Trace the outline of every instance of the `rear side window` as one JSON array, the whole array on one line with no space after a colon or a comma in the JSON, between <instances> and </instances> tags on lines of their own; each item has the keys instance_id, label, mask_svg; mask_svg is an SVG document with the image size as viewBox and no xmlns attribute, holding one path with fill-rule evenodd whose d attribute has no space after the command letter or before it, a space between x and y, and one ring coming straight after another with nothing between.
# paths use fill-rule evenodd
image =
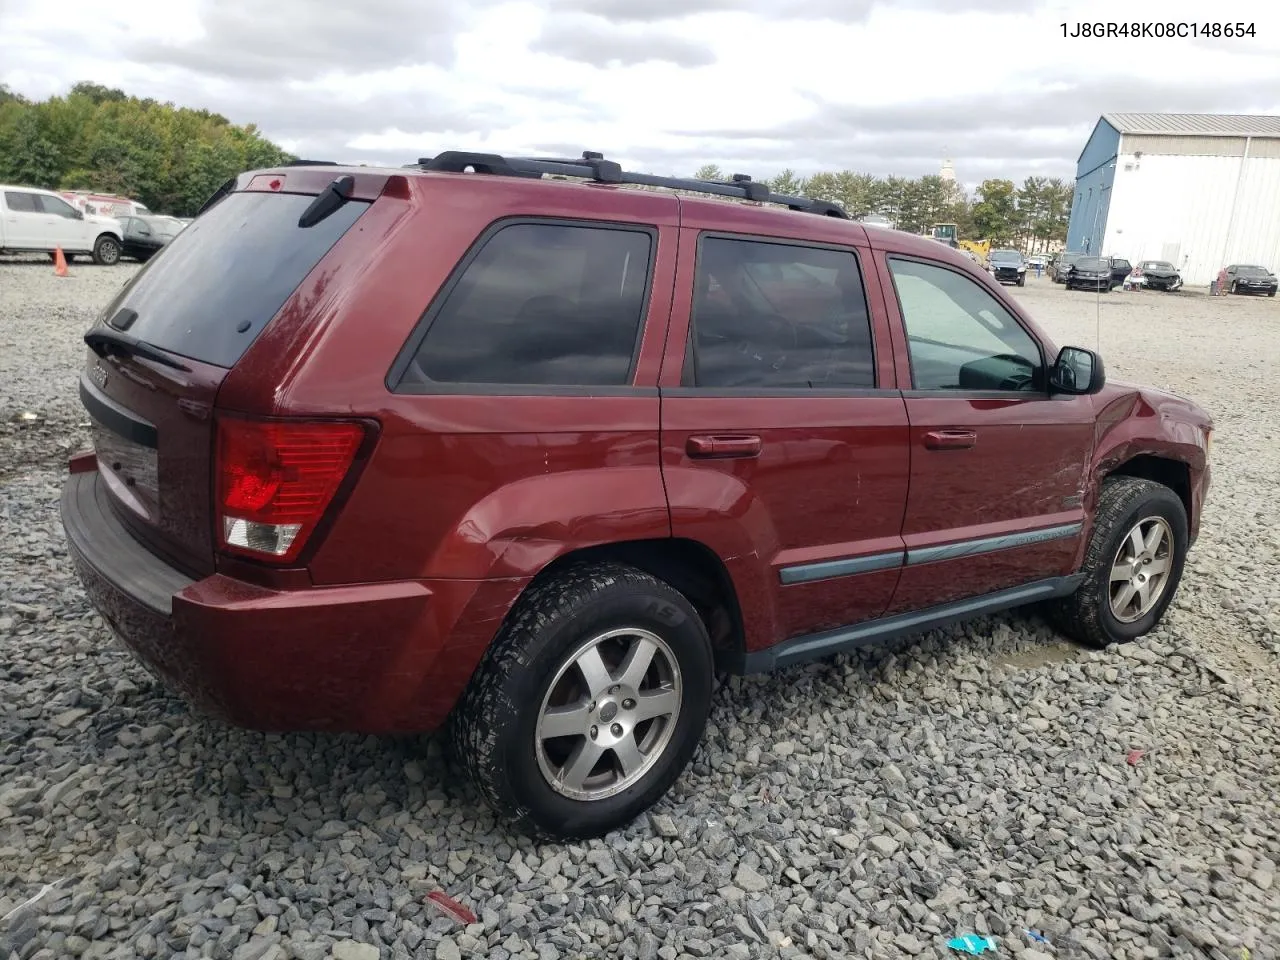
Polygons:
<instances>
[{"instance_id":1,"label":"rear side window","mask_svg":"<svg viewBox=\"0 0 1280 960\"><path fill-rule=\"evenodd\" d=\"M469 384L560 386L624 386L629 380L647 299L653 239L651 231L544 222L508 224L489 237L444 297L406 371L402 385Z\"/></svg>"},{"instance_id":2,"label":"rear side window","mask_svg":"<svg viewBox=\"0 0 1280 960\"><path fill-rule=\"evenodd\" d=\"M142 268L103 313L107 320L126 307L138 314L128 334L175 354L223 367L232 367L302 281L370 204L352 199L312 227L299 228L298 219L315 198L309 195L244 192L229 194L194 221Z\"/></svg>"},{"instance_id":3,"label":"rear side window","mask_svg":"<svg viewBox=\"0 0 1280 960\"><path fill-rule=\"evenodd\" d=\"M6 191L5 196L6 205L11 212L35 213L39 212L35 195L22 192Z\"/></svg>"},{"instance_id":4,"label":"rear side window","mask_svg":"<svg viewBox=\"0 0 1280 960\"><path fill-rule=\"evenodd\" d=\"M698 257L690 339L682 376L683 385L705 388L874 388L874 353L866 297L858 261L853 252L758 241L704 237Z\"/></svg>"}]
</instances>

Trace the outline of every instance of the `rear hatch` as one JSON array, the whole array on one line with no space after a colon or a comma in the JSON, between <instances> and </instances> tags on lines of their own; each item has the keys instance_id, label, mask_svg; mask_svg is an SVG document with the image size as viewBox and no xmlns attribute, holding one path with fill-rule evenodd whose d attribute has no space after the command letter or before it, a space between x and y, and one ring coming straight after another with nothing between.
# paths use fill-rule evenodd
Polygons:
<instances>
[{"instance_id":1,"label":"rear hatch","mask_svg":"<svg viewBox=\"0 0 1280 960\"><path fill-rule=\"evenodd\" d=\"M80 396L89 414L100 471L118 514L138 539L192 577L208 576L216 566L213 525L215 404L221 382L306 277L371 204L369 198L328 205L326 216L300 227L300 217L321 200L318 186L305 193L277 192L285 177L277 176L266 189L227 193L154 256L107 306L85 338L91 347L80 380ZM288 178L322 185L333 181L333 171L319 180L289 172Z\"/></svg>"}]
</instances>

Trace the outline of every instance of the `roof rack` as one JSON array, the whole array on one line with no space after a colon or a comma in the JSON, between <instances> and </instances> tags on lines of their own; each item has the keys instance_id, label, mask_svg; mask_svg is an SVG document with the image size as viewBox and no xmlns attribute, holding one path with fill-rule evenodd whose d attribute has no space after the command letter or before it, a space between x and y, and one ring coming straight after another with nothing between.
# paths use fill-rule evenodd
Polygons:
<instances>
[{"instance_id":1,"label":"roof rack","mask_svg":"<svg viewBox=\"0 0 1280 960\"><path fill-rule=\"evenodd\" d=\"M839 204L823 200L772 193L766 184L752 181L748 175L734 174L729 181L671 177L624 171L618 163L605 159L601 153L585 151L580 159L552 158L508 158L495 154L461 151L447 151L430 158L420 158L417 163L404 165L437 172L464 172L469 169L479 174L537 179L544 176L584 178L595 182L652 186L783 205L794 211L848 219L849 215Z\"/></svg>"}]
</instances>

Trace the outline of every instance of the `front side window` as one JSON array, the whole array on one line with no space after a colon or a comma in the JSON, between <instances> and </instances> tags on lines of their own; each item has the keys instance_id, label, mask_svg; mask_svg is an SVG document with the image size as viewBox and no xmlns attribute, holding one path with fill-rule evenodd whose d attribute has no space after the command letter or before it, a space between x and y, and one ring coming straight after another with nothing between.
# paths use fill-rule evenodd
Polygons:
<instances>
[{"instance_id":1,"label":"front side window","mask_svg":"<svg viewBox=\"0 0 1280 960\"><path fill-rule=\"evenodd\" d=\"M654 237L644 230L545 223L512 223L493 234L467 266L435 314L405 376L405 383L485 384L559 386L623 386L628 382L644 313Z\"/></svg>"},{"instance_id":2,"label":"front side window","mask_svg":"<svg viewBox=\"0 0 1280 960\"><path fill-rule=\"evenodd\" d=\"M59 198L39 194L38 199L44 213L56 215L69 219L74 219L77 215L74 207Z\"/></svg>"},{"instance_id":3,"label":"front side window","mask_svg":"<svg viewBox=\"0 0 1280 960\"><path fill-rule=\"evenodd\" d=\"M999 301L973 280L957 272L938 266L890 257L889 264L907 334L914 389L923 390L1042 392L1044 388L1044 367L1038 344Z\"/></svg>"},{"instance_id":4,"label":"front side window","mask_svg":"<svg viewBox=\"0 0 1280 960\"><path fill-rule=\"evenodd\" d=\"M683 378L685 385L712 388L871 388L875 386L874 351L865 292L857 258L852 252L759 241L706 237L701 244L696 271L690 340Z\"/></svg>"}]
</instances>

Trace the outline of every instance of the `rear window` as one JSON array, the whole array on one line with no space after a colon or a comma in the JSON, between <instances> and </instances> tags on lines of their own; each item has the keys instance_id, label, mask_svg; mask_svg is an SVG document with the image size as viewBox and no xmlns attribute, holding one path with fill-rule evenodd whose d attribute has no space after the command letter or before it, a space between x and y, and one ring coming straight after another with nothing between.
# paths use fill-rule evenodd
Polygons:
<instances>
[{"instance_id":1,"label":"rear window","mask_svg":"<svg viewBox=\"0 0 1280 960\"><path fill-rule=\"evenodd\" d=\"M229 194L184 229L138 272L102 315L107 321L124 307L136 311L137 317L127 334L176 354L221 367L232 367L307 275L370 204L352 200L312 227L299 228L298 219L315 198L308 195L245 192Z\"/></svg>"}]
</instances>

